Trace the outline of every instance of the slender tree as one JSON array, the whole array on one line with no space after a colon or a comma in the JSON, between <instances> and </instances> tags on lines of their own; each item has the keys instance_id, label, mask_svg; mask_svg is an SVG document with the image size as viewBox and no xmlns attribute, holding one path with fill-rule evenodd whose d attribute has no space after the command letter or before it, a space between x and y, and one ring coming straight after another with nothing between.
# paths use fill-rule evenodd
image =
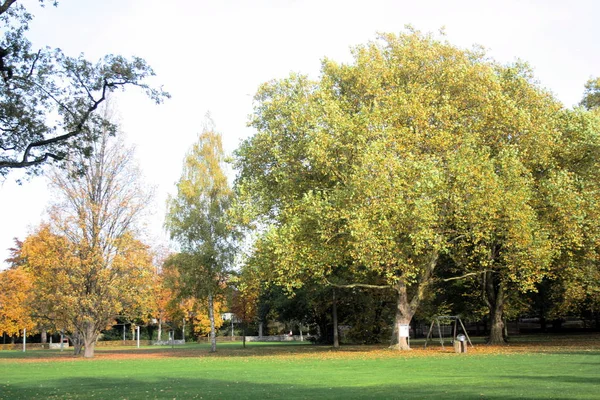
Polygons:
<instances>
[{"instance_id":1,"label":"slender tree","mask_svg":"<svg viewBox=\"0 0 600 400\"><path fill-rule=\"evenodd\" d=\"M226 214L232 200L232 194L224 170L225 157L223 151L220 134L216 133L213 124L209 123L185 157L182 175L177 185L177 195L168 199L168 210L165 224L172 239L179 244L181 252L173 257L171 261L179 271L180 282L179 287L184 297L190 296L200 300L206 299L208 303L208 311L211 328L211 351L216 352L216 338L214 308L215 296L222 288L232 264L234 249L232 227L227 223Z\"/></svg>"}]
</instances>

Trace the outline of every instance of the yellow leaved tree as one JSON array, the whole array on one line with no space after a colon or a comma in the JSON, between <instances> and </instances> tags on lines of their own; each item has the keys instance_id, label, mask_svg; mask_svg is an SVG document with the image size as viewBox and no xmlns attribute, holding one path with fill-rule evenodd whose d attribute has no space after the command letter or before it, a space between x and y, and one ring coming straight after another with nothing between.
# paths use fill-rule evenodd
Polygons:
<instances>
[{"instance_id":1,"label":"yellow leaved tree","mask_svg":"<svg viewBox=\"0 0 600 400\"><path fill-rule=\"evenodd\" d=\"M137 221L150 197L141 185L138 171L132 163L132 151L100 126L92 129L98 140L90 150L91 156L80 160L81 169L55 170L51 175L51 185L59 198L50 211L50 222L24 241L23 254L27 261L27 268L34 272L35 304L40 318L44 318L60 330L65 330L71 336L77 353L84 347L84 357L93 357L95 344L100 332L112 323L117 316L134 317L148 315L151 307L149 299L151 290L153 269L151 253L146 245L136 239Z\"/></svg>"}]
</instances>

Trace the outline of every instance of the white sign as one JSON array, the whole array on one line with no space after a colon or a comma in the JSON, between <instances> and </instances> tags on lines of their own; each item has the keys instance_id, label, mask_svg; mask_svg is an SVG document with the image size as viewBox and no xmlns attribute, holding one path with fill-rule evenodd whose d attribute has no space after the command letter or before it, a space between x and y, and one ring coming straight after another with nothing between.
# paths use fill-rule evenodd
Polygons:
<instances>
[{"instance_id":1,"label":"white sign","mask_svg":"<svg viewBox=\"0 0 600 400\"><path fill-rule=\"evenodd\" d=\"M409 337L409 330L410 326L407 324L401 324L399 327L399 336L402 337Z\"/></svg>"}]
</instances>

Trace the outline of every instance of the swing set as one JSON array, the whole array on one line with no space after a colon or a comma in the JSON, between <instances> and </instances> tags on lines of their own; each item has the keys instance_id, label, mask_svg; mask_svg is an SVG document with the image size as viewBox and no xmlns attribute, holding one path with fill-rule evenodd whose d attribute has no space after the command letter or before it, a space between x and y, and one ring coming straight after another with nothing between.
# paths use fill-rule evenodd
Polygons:
<instances>
[{"instance_id":1,"label":"swing set","mask_svg":"<svg viewBox=\"0 0 600 400\"><path fill-rule=\"evenodd\" d=\"M452 331L453 333L451 343L453 344L455 340L464 341L465 337L472 348L473 345L470 339L463 323L459 316L436 316L432 321L430 327L425 343L425 349L430 339L433 340L433 332L434 324L436 324L442 349L445 349L441 326L443 323L445 326L447 321L450 321L452 325ZM457 336L457 332L459 323L465 336L461 335Z\"/></svg>"}]
</instances>

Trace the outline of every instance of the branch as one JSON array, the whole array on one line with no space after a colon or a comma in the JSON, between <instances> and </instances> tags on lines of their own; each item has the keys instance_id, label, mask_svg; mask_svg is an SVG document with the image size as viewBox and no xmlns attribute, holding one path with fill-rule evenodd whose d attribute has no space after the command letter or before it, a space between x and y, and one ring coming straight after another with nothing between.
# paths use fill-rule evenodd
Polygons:
<instances>
[{"instance_id":1,"label":"branch","mask_svg":"<svg viewBox=\"0 0 600 400\"><path fill-rule=\"evenodd\" d=\"M29 73L26 75L26 79L30 79L32 77L35 67L35 65L40 58L41 54L41 48L37 53L35 58L32 63Z\"/></svg>"},{"instance_id":2,"label":"branch","mask_svg":"<svg viewBox=\"0 0 600 400\"><path fill-rule=\"evenodd\" d=\"M441 279L443 282L447 282L450 281L463 279L467 277L482 274L488 272L493 273L497 272L493 270L482 270L484 271L473 272L465 274L461 276L453 277L449 278Z\"/></svg>"},{"instance_id":3,"label":"branch","mask_svg":"<svg viewBox=\"0 0 600 400\"><path fill-rule=\"evenodd\" d=\"M360 287L360 288L381 289L390 289L393 288L389 285L374 285L357 283L351 284L341 285L335 284L326 279L325 278L325 282L329 285L336 288L355 288Z\"/></svg>"},{"instance_id":4,"label":"branch","mask_svg":"<svg viewBox=\"0 0 600 400\"><path fill-rule=\"evenodd\" d=\"M92 105L85 112L77 124L74 130L68 133L51 138L30 143L25 150L21 161L0 161L0 168L23 168L35 165L41 164L49 158L53 158L55 160L60 160L65 158L51 153L46 153L42 156L38 157L33 160L29 160L30 152L35 148L49 145L65 141L72 137L76 136L82 133L85 124L91 115L106 98L106 92L109 87L113 87L114 86L105 79L104 80L102 95L99 99L94 101Z\"/></svg>"},{"instance_id":5,"label":"branch","mask_svg":"<svg viewBox=\"0 0 600 400\"><path fill-rule=\"evenodd\" d=\"M5 0L4 3L0 4L0 15L4 14L11 6L12 4L16 2L16 0Z\"/></svg>"}]
</instances>

